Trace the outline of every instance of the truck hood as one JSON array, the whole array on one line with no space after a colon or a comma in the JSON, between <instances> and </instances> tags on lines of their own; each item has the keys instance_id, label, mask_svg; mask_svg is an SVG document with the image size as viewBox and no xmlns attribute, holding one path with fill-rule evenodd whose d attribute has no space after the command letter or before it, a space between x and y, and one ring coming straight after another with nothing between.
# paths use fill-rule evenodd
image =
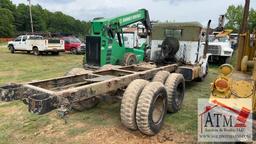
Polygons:
<instances>
[{"instance_id":1,"label":"truck hood","mask_svg":"<svg viewBox=\"0 0 256 144\"><path fill-rule=\"evenodd\" d=\"M15 41L10 41L6 44L11 44Z\"/></svg>"},{"instance_id":2,"label":"truck hood","mask_svg":"<svg viewBox=\"0 0 256 144\"><path fill-rule=\"evenodd\" d=\"M229 42L209 42L209 45L214 45L221 46L223 49L224 47L227 48L233 49L231 47L231 43Z\"/></svg>"},{"instance_id":3,"label":"truck hood","mask_svg":"<svg viewBox=\"0 0 256 144\"><path fill-rule=\"evenodd\" d=\"M219 46L223 49L231 51L233 51L233 49L231 47L231 43L229 42L209 42L209 45L214 45Z\"/></svg>"}]
</instances>

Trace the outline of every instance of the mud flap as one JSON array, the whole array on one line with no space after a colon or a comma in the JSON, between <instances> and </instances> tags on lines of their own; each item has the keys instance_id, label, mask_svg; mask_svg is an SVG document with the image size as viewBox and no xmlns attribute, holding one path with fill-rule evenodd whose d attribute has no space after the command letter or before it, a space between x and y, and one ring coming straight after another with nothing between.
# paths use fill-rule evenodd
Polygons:
<instances>
[{"instance_id":1,"label":"mud flap","mask_svg":"<svg viewBox=\"0 0 256 144\"><path fill-rule=\"evenodd\" d=\"M54 106L54 102L55 104L57 100L57 98L53 96L48 95L50 94L46 94L40 93L42 94L36 94L29 97L28 98L28 108L29 112L37 114L44 114L51 111L52 110L56 108L56 106Z\"/></svg>"}]
</instances>

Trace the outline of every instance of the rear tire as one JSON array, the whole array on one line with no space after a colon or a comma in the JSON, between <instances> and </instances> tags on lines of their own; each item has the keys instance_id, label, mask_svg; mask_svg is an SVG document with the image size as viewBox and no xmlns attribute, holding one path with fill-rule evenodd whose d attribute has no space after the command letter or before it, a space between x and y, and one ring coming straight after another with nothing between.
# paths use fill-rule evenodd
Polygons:
<instances>
[{"instance_id":1,"label":"rear tire","mask_svg":"<svg viewBox=\"0 0 256 144\"><path fill-rule=\"evenodd\" d=\"M136 109L138 100L141 93L143 89L149 82L145 80L141 79L136 79L129 84L124 93L123 96L121 104L120 117L121 115L121 123L126 127L129 129L133 130L137 130L136 119Z\"/></svg>"},{"instance_id":2,"label":"rear tire","mask_svg":"<svg viewBox=\"0 0 256 144\"><path fill-rule=\"evenodd\" d=\"M139 98L137 106L136 115L136 120L138 128L143 134L149 135L153 135L157 134L160 130L162 126L166 112L167 108L167 93L165 88L163 84L159 82L152 82L148 84L147 84L143 90Z\"/></svg>"},{"instance_id":3,"label":"rear tire","mask_svg":"<svg viewBox=\"0 0 256 144\"><path fill-rule=\"evenodd\" d=\"M160 82L164 84L170 73L167 71L160 71L156 73L152 81L155 82Z\"/></svg>"},{"instance_id":4,"label":"rear tire","mask_svg":"<svg viewBox=\"0 0 256 144\"><path fill-rule=\"evenodd\" d=\"M38 48L36 47L33 48L33 53L35 56L39 56L40 53L39 52Z\"/></svg>"},{"instance_id":5,"label":"rear tire","mask_svg":"<svg viewBox=\"0 0 256 144\"><path fill-rule=\"evenodd\" d=\"M167 79L165 84L166 90L167 88L168 100L168 107L167 111L170 112L174 113L180 110L181 108L184 97L185 85L185 81L183 75L176 73L171 73Z\"/></svg>"}]
</instances>

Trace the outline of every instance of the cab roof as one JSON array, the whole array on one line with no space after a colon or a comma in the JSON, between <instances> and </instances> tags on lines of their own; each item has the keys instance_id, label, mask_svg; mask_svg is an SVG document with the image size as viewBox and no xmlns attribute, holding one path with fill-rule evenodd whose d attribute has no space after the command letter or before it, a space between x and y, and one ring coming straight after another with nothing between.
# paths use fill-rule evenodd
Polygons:
<instances>
[{"instance_id":1,"label":"cab roof","mask_svg":"<svg viewBox=\"0 0 256 144\"><path fill-rule=\"evenodd\" d=\"M167 28L172 27L192 27L203 28L203 25L201 23L194 21L196 22L179 22L175 23L177 22L173 23L169 22L161 23L157 23L152 26L154 27L169 27Z\"/></svg>"}]
</instances>

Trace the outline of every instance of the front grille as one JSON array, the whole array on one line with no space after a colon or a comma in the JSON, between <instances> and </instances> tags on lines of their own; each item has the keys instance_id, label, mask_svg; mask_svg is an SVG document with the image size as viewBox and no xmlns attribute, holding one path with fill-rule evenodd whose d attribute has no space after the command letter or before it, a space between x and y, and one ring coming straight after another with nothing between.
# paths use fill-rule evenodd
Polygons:
<instances>
[{"instance_id":1,"label":"front grille","mask_svg":"<svg viewBox=\"0 0 256 144\"><path fill-rule=\"evenodd\" d=\"M220 55L221 53L221 48L219 46L215 45L209 45L208 48L208 53L211 53L213 55Z\"/></svg>"},{"instance_id":2,"label":"front grille","mask_svg":"<svg viewBox=\"0 0 256 144\"><path fill-rule=\"evenodd\" d=\"M101 50L100 51L101 47L101 38L96 36L87 36L86 39L86 62L88 65L95 66L100 66L100 62Z\"/></svg>"}]
</instances>

